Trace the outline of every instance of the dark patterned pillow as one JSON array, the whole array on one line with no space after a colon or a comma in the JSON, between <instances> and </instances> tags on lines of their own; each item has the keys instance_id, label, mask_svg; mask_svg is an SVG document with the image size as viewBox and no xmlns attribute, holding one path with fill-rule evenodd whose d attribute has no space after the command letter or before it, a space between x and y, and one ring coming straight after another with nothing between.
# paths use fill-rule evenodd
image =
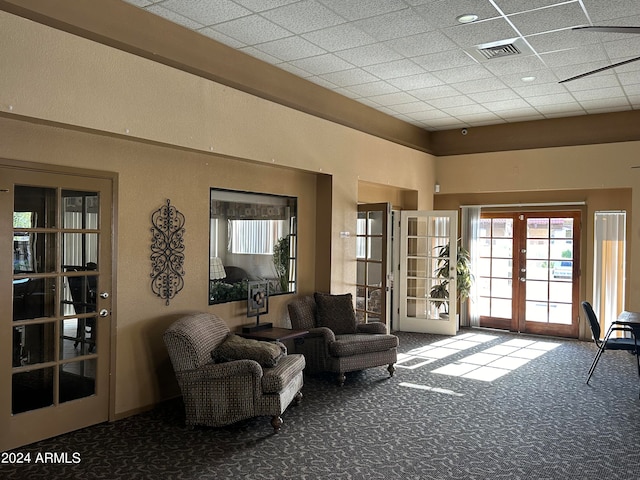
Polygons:
<instances>
[{"instance_id":1,"label":"dark patterned pillow","mask_svg":"<svg viewBox=\"0 0 640 480\"><path fill-rule=\"evenodd\" d=\"M229 334L223 342L211 352L212 359L217 363L226 362L236 360L249 359L257 361L262 367L275 367L279 359L286 355L287 351L285 345L279 342L270 342L247 339L234 334Z\"/></svg>"},{"instance_id":2,"label":"dark patterned pillow","mask_svg":"<svg viewBox=\"0 0 640 480\"><path fill-rule=\"evenodd\" d=\"M356 318L351 293L335 295L320 293L315 293L314 296L317 307L316 317L318 326L328 327L336 334L349 334L356 333Z\"/></svg>"}]
</instances>

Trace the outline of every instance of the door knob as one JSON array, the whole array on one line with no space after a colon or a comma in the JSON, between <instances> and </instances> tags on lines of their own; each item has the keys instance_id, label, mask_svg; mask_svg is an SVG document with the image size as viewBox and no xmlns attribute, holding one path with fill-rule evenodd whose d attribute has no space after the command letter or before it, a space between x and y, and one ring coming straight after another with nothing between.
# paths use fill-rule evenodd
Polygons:
<instances>
[{"instance_id":1,"label":"door knob","mask_svg":"<svg viewBox=\"0 0 640 480\"><path fill-rule=\"evenodd\" d=\"M109 311L106 309L101 309L99 313L99 316L102 317L107 317L109 315Z\"/></svg>"}]
</instances>

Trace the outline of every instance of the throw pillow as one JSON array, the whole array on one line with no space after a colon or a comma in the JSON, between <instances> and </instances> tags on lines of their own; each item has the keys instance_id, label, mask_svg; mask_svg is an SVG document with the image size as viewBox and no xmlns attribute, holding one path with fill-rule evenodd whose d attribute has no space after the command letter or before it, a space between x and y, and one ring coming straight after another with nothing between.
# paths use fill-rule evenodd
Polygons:
<instances>
[{"instance_id":1,"label":"throw pillow","mask_svg":"<svg viewBox=\"0 0 640 480\"><path fill-rule=\"evenodd\" d=\"M318 326L328 327L336 334L349 334L356 333L356 319L352 297L350 293L338 295L315 293L314 296L317 307L316 317Z\"/></svg>"},{"instance_id":2,"label":"throw pillow","mask_svg":"<svg viewBox=\"0 0 640 480\"><path fill-rule=\"evenodd\" d=\"M225 340L217 347L211 353L213 360L217 363L226 362L236 360L249 359L257 361L261 366L269 368L277 365L279 359L287 354L286 348L281 342L268 342L249 339L233 334L229 334Z\"/></svg>"}]
</instances>

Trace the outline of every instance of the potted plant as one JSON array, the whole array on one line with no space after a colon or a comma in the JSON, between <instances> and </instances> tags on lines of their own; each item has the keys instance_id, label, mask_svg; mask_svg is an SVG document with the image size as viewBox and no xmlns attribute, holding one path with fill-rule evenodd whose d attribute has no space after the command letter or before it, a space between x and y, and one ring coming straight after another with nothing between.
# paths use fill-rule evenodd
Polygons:
<instances>
[{"instance_id":1,"label":"potted plant","mask_svg":"<svg viewBox=\"0 0 640 480\"><path fill-rule=\"evenodd\" d=\"M280 292L287 292L289 289L289 262L290 258L289 254L290 250L290 240L289 235L280 238L274 247L273 258L274 267L279 280Z\"/></svg>"},{"instance_id":2,"label":"potted plant","mask_svg":"<svg viewBox=\"0 0 640 480\"><path fill-rule=\"evenodd\" d=\"M448 314L447 303L444 299L449 298L450 270L450 245L448 244L443 246L437 247L438 251L436 264L435 277L441 280L438 284L434 285L430 291L430 300L439 310L444 304L445 308L444 314ZM457 247L456 264L456 301L461 301L468 298L473 280L473 276L470 270L470 253L458 243Z\"/></svg>"}]
</instances>

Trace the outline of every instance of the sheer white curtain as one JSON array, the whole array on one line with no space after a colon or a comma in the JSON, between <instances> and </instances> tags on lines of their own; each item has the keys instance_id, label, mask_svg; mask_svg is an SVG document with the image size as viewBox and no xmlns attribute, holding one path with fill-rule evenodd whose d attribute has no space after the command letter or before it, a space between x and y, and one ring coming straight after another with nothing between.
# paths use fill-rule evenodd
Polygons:
<instances>
[{"instance_id":1,"label":"sheer white curtain","mask_svg":"<svg viewBox=\"0 0 640 480\"><path fill-rule=\"evenodd\" d=\"M601 212L595 212L594 233L594 275L593 308L600 321L603 335L624 308L625 284L626 224L626 212Z\"/></svg>"},{"instance_id":2,"label":"sheer white curtain","mask_svg":"<svg viewBox=\"0 0 640 480\"><path fill-rule=\"evenodd\" d=\"M469 297L466 301L461 301L460 312L460 326L480 326L480 317L478 307L478 298L477 279L475 273L479 261L478 242L481 210L481 206L463 206L461 209L461 246L470 252L470 262L471 272L474 276Z\"/></svg>"},{"instance_id":3,"label":"sheer white curtain","mask_svg":"<svg viewBox=\"0 0 640 480\"><path fill-rule=\"evenodd\" d=\"M274 247L277 242L284 234L286 224L284 220L229 220L229 252L237 254L273 254Z\"/></svg>"}]
</instances>

